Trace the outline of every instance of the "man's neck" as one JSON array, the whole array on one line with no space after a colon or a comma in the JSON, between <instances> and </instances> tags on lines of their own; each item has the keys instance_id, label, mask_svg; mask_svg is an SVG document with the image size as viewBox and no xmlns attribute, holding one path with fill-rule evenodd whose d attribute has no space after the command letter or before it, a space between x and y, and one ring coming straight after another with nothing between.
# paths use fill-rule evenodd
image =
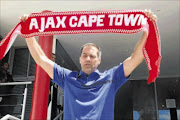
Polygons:
<instances>
[{"instance_id":1,"label":"man's neck","mask_svg":"<svg viewBox=\"0 0 180 120\"><path fill-rule=\"evenodd\" d=\"M90 71L80 70L89 75L91 74L91 73L96 71L97 69Z\"/></svg>"},{"instance_id":2,"label":"man's neck","mask_svg":"<svg viewBox=\"0 0 180 120\"><path fill-rule=\"evenodd\" d=\"M83 71L82 69L83 72L89 75L93 72Z\"/></svg>"}]
</instances>

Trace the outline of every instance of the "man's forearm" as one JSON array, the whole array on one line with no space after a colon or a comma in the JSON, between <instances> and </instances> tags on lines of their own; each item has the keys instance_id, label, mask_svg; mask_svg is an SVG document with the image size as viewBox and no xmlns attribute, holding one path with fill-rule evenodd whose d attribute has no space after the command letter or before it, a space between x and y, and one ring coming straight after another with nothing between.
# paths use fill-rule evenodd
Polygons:
<instances>
[{"instance_id":1,"label":"man's forearm","mask_svg":"<svg viewBox=\"0 0 180 120\"><path fill-rule=\"evenodd\" d=\"M29 37L31 38L26 38L26 42L30 52L33 58L38 65L40 65L41 61L40 63L41 57L46 57L44 53L38 44L35 38L33 37Z\"/></svg>"},{"instance_id":2,"label":"man's forearm","mask_svg":"<svg viewBox=\"0 0 180 120\"><path fill-rule=\"evenodd\" d=\"M144 58L142 48L143 50L143 45L145 44L147 37L147 36L146 32L143 32L143 34L140 41L139 41L134 50L131 56L127 58L124 62L124 73L126 77L130 75L135 68L141 63L142 63L142 62ZM150 20L151 21L156 21L157 19L156 15L155 15L149 10L145 10L146 17L147 16Z\"/></svg>"},{"instance_id":3,"label":"man's forearm","mask_svg":"<svg viewBox=\"0 0 180 120\"><path fill-rule=\"evenodd\" d=\"M44 69L49 76L53 79L53 72L54 62L47 58L47 57L39 45L34 37L30 37L32 38L26 38L27 45L32 56L36 63Z\"/></svg>"},{"instance_id":4,"label":"man's forearm","mask_svg":"<svg viewBox=\"0 0 180 120\"><path fill-rule=\"evenodd\" d=\"M131 56L124 61L124 72L126 77L128 77L135 68L141 63L142 63L142 62L144 58L142 50L142 48L145 43L147 36L145 32L143 32L143 34L140 41L139 41L134 50L134 51Z\"/></svg>"},{"instance_id":5,"label":"man's forearm","mask_svg":"<svg viewBox=\"0 0 180 120\"><path fill-rule=\"evenodd\" d=\"M140 61L142 61L144 57L143 55L143 51L142 50L143 46L145 43L147 36L146 32L143 32L143 34L140 41L138 43L135 48L133 53L132 53L131 57Z\"/></svg>"}]
</instances>

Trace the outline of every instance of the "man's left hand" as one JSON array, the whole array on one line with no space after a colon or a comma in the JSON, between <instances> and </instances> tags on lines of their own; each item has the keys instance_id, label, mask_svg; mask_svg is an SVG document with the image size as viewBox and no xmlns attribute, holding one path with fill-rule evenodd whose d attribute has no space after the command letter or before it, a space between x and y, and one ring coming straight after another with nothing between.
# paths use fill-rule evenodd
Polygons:
<instances>
[{"instance_id":1,"label":"man's left hand","mask_svg":"<svg viewBox=\"0 0 180 120\"><path fill-rule=\"evenodd\" d=\"M157 16L150 10L145 9L144 12L145 10L145 14L150 20L151 21L157 21Z\"/></svg>"}]
</instances>

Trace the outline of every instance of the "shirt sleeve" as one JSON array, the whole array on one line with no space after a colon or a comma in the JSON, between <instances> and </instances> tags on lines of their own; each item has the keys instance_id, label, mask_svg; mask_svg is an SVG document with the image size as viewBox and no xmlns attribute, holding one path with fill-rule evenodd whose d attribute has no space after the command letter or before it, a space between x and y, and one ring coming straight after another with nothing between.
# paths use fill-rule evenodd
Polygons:
<instances>
[{"instance_id":1,"label":"shirt sleeve","mask_svg":"<svg viewBox=\"0 0 180 120\"><path fill-rule=\"evenodd\" d=\"M58 85L63 89L64 89L64 82L67 78L68 76L71 72L71 71L58 65L55 63L54 63L53 78L55 78L51 81Z\"/></svg>"},{"instance_id":2,"label":"shirt sleeve","mask_svg":"<svg viewBox=\"0 0 180 120\"><path fill-rule=\"evenodd\" d=\"M114 67L113 70L113 79L115 83L115 90L117 90L130 78L130 74L128 77L125 77L124 70L124 65L125 64L121 63L119 65Z\"/></svg>"}]
</instances>

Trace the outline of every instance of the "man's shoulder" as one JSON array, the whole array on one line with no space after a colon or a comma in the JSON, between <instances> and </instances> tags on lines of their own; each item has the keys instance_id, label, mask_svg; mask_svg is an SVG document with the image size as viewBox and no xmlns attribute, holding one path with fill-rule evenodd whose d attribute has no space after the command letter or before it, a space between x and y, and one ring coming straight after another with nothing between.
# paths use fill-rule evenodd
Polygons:
<instances>
[{"instance_id":1,"label":"man's shoulder","mask_svg":"<svg viewBox=\"0 0 180 120\"><path fill-rule=\"evenodd\" d=\"M3 71L1 69L0 71L0 76L4 76L5 75Z\"/></svg>"},{"instance_id":2,"label":"man's shoulder","mask_svg":"<svg viewBox=\"0 0 180 120\"><path fill-rule=\"evenodd\" d=\"M1 68L0 70L0 73L3 72Z\"/></svg>"},{"instance_id":3,"label":"man's shoulder","mask_svg":"<svg viewBox=\"0 0 180 120\"><path fill-rule=\"evenodd\" d=\"M54 66L54 73L61 73L66 74L66 75L71 73L72 71L59 65L55 63Z\"/></svg>"}]
</instances>

